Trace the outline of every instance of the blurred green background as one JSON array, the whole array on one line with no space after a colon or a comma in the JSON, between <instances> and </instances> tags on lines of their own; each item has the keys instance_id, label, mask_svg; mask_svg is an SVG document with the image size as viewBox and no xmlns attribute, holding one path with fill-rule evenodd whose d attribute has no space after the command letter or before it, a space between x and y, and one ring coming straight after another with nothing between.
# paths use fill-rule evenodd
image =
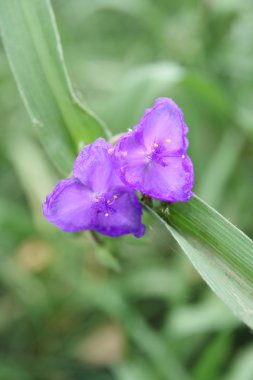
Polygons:
<instances>
[{"instance_id":1,"label":"blurred green background","mask_svg":"<svg viewBox=\"0 0 253 380\"><path fill-rule=\"evenodd\" d=\"M1 44L0 51L0 159L0 380L203 380L253 380L253 338L250 330L239 322L204 283L163 227L146 215L147 234L140 240L130 236L117 239L103 238L103 245L97 245L88 234L64 234L45 221L41 212L41 203L60 177L44 152L21 101ZM190 153L195 165L195 192L253 238L252 210L253 168L253 8L251 0L97 0L53 0L53 5L71 79L79 96L106 124L116 134L133 127L145 110L160 96L172 97L184 110L186 122L189 126Z\"/></svg>"}]
</instances>

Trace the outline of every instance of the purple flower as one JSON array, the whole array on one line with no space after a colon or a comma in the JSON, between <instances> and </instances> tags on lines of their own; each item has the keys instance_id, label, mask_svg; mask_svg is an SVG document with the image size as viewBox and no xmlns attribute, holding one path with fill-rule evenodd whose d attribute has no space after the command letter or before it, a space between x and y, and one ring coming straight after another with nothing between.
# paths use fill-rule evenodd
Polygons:
<instances>
[{"instance_id":1,"label":"purple flower","mask_svg":"<svg viewBox=\"0 0 253 380\"><path fill-rule=\"evenodd\" d=\"M188 141L186 137L188 130L183 118L183 113L173 100L166 98L159 98L151 109L147 110L142 118L135 128L120 139L115 149L115 162L117 163L120 177L128 186L154 198L161 200L173 202L189 200L192 196L193 180L194 176L192 163L186 152L188 145Z\"/></svg>"},{"instance_id":2,"label":"purple flower","mask_svg":"<svg viewBox=\"0 0 253 380\"><path fill-rule=\"evenodd\" d=\"M145 230L145 226L141 224L142 208L135 193L124 185L117 175L113 161L113 147L103 139L99 138L93 143L87 146L81 151L76 160L73 171L74 177L62 180L58 183L52 193L48 195L43 206L43 211L46 218L58 227L65 231L72 231L95 230L103 234L114 236L119 236L125 234L132 233L137 237L143 236Z\"/></svg>"}]
</instances>

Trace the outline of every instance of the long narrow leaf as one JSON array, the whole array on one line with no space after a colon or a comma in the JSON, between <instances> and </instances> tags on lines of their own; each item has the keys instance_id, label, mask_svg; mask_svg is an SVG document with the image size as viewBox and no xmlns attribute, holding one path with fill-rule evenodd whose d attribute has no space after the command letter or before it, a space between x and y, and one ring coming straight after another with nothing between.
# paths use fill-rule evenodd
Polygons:
<instances>
[{"instance_id":1,"label":"long narrow leaf","mask_svg":"<svg viewBox=\"0 0 253 380\"><path fill-rule=\"evenodd\" d=\"M90 142L99 136L105 135L104 129L94 116L82 107L73 92L65 67L62 50L53 12L49 0L0 0L0 13L1 33L5 49L22 98L33 122L36 126L44 146L54 163L64 175L70 172L74 157L80 145Z\"/></svg>"},{"instance_id":2,"label":"long narrow leaf","mask_svg":"<svg viewBox=\"0 0 253 380\"><path fill-rule=\"evenodd\" d=\"M247 236L234 226L227 220L196 196L187 203L175 203L170 206L163 206L157 211L150 210L154 215L162 221L181 247L199 273L216 294L226 303L235 314L249 326L253 329L253 243Z\"/></svg>"}]
</instances>

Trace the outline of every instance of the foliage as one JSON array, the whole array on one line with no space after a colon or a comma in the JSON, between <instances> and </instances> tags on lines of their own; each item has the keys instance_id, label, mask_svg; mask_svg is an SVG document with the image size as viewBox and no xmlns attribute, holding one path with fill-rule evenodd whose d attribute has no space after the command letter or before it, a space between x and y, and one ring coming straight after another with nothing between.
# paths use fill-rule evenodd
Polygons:
<instances>
[{"instance_id":1,"label":"foliage","mask_svg":"<svg viewBox=\"0 0 253 380\"><path fill-rule=\"evenodd\" d=\"M68 236L46 224L41 215L41 202L59 177L59 173L68 173L74 156L81 145L102 133L100 123L87 110L80 106L69 84L49 3L29 0L0 1L1 32L11 66L37 131L35 135L21 104L3 51L0 52L1 110L1 203L0 336L0 379L112 379L234 379L251 380L252 364L250 358L252 347L249 332L207 288L189 263L179 252L178 246L164 227L150 215L146 215L149 231L141 241L128 236L118 240L106 239L98 247L89 234ZM213 2L129 0L125 2L106 0L80 1L54 0L53 5L71 78L90 106L115 134L132 127L157 96L172 96L185 111L185 117L190 127L190 153L194 160L196 173L196 192L249 235L253 236L251 219L252 177L252 76L253 51L249 36L253 34L249 2ZM252 243L214 211L196 198L186 205L172 205L169 216L166 207L158 210L173 235L209 284L238 315L252 327Z\"/></svg>"}]
</instances>

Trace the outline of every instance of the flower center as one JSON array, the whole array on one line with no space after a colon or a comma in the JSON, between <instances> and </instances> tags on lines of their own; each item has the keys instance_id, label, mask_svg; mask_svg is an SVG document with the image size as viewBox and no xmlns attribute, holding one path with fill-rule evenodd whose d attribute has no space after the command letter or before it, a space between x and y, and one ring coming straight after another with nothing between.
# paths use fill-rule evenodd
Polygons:
<instances>
[{"instance_id":1,"label":"flower center","mask_svg":"<svg viewBox=\"0 0 253 380\"><path fill-rule=\"evenodd\" d=\"M148 155L149 160L158 164L163 165L161 166L166 166L165 162L164 161L164 157L166 154L166 147L162 144L154 143L152 147L151 151Z\"/></svg>"},{"instance_id":2,"label":"flower center","mask_svg":"<svg viewBox=\"0 0 253 380\"><path fill-rule=\"evenodd\" d=\"M156 143L158 142L153 143L151 151L147 155L149 162L153 162L157 164L159 164L164 167L168 165L168 163L166 163L168 157L181 157L182 159L186 158L184 154L181 155L176 153L173 154L169 148L168 150L168 146L171 141L170 139L166 139L165 138L164 143Z\"/></svg>"},{"instance_id":3,"label":"flower center","mask_svg":"<svg viewBox=\"0 0 253 380\"><path fill-rule=\"evenodd\" d=\"M115 212L113 205L116 201L118 199L118 195L116 194L105 194L101 195L97 195L94 202L93 207L96 211L98 214L102 214L106 217L108 217L113 213Z\"/></svg>"}]
</instances>

